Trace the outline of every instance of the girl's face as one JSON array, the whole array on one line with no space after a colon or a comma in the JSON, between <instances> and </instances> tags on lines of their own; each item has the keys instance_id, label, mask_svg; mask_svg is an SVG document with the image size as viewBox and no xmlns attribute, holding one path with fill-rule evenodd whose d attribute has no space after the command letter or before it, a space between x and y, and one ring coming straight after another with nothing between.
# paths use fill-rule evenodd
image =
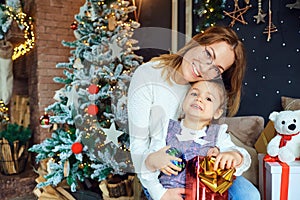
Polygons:
<instances>
[{"instance_id":1,"label":"girl's face","mask_svg":"<svg viewBox=\"0 0 300 200\"><path fill-rule=\"evenodd\" d=\"M193 85L187 94L184 100L183 105L183 110L185 115L185 119L196 121L208 122L209 123L213 118L217 119L223 114L223 110L219 107L224 99L221 95L222 95L221 89L214 83L209 82L205 81L199 81Z\"/></svg>"},{"instance_id":2,"label":"girl's face","mask_svg":"<svg viewBox=\"0 0 300 200\"><path fill-rule=\"evenodd\" d=\"M206 46L198 46L191 49L184 55L182 63L179 69L180 74L182 75L181 79L182 83L194 82L201 80L209 80L217 77L221 75L225 71L230 68L233 63L235 59L235 55L233 50L230 45L229 45L224 41L216 43Z\"/></svg>"}]
</instances>

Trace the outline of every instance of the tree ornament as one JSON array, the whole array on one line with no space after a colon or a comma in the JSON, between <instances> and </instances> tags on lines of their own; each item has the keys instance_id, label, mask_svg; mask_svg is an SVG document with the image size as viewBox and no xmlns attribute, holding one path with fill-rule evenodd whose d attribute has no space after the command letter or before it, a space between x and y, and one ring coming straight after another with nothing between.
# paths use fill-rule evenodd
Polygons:
<instances>
[{"instance_id":1,"label":"tree ornament","mask_svg":"<svg viewBox=\"0 0 300 200\"><path fill-rule=\"evenodd\" d=\"M99 87L97 85L93 84L91 84L88 88L88 92L91 94L97 94L99 91Z\"/></svg>"},{"instance_id":2,"label":"tree ornament","mask_svg":"<svg viewBox=\"0 0 300 200\"><path fill-rule=\"evenodd\" d=\"M94 104L90 104L88 107L87 112L88 114L93 115L97 115L98 111L99 111L98 106Z\"/></svg>"},{"instance_id":3,"label":"tree ornament","mask_svg":"<svg viewBox=\"0 0 300 200\"><path fill-rule=\"evenodd\" d=\"M113 31L116 27L116 18L114 14L112 14L108 16L108 29L109 31Z\"/></svg>"},{"instance_id":4,"label":"tree ornament","mask_svg":"<svg viewBox=\"0 0 300 200\"><path fill-rule=\"evenodd\" d=\"M112 41L108 44L110 49L111 49L112 53L112 57L115 59L116 58L118 58L119 61L121 61L121 53L123 49L118 45L118 42L116 38L112 38Z\"/></svg>"},{"instance_id":5,"label":"tree ornament","mask_svg":"<svg viewBox=\"0 0 300 200\"><path fill-rule=\"evenodd\" d=\"M182 162L180 162L176 160L172 160L172 163L178 167L181 167L179 168L184 169L186 164L186 162L184 158L184 154L182 154L182 152L176 148L174 147L169 148L166 152L168 154L172 156L174 156L182 159Z\"/></svg>"},{"instance_id":6,"label":"tree ornament","mask_svg":"<svg viewBox=\"0 0 300 200\"><path fill-rule=\"evenodd\" d=\"M69 160L66 160L64 163L64 170L63 168L64 177L68 177L70 172L70 165ZM82 150L83 149L81 149L80 154Z\"/></svg>"},{"instance_id":7,"label":"tree ornament","mask_svg":"<svg viewBox=\"0 0 300 200\"><path fill-rule=\"evenodd\" d=\"M78 101L79 97L78 93L76 89L76 86L72 86L71 90L67 91L65 91L65 94L68 99L67 101L67 105L68 107L70 106L74 106L75 108L79 107L79 105Z\"/></svg>"},{"instance_id":8,"label":"tree ornament","mask_svg":"<svg viewBox=\"0 0 300 200\"><path fill-rule=\"evenodd\" d=\"M83 145L79 142L74 142L71 147L71 149L74 154L78 154L82 152L83 148Z\"/></svg>"},{"instance_id":9,"label":"tree ornament","mask_svg":"<svg viewBox=\"0 0 300 200\"><path fill-rule=\"evenodd\" d=\"M77 22L75 21L71 24L70 28L73 30L77 30L78 26Z\"/></svg>"},{"instance_id":10,"label":"tree ornament","mask_svg":"<svg viewBox=\"0 0 300 200\"><path fill-rule=\"evenodd\" d=\"M79 169L84 169L84 164L82 163L81 162L78 166Z\"/></svg>"},{"instance_id":11,"label":"tree ornament","mask_svg":"<svg viewBox=\"0 0 300 200\"><path fill-rule=\"evenodd\" d=\"M238 4L238 0L234 0L235 4L234 2L234 11L230 12L228 12L224 11L224 14L231 18L232 18L232 20L230 24L228 25L231 27L233 27L236 21L237 21L243 24L248 24L244 19L243 14L245 14L248 10L248 9L252 7L252 5L247 5L246 7L242 8L240 8Z\"/></svg>"},{"instance_id":12,"label":"tree ornament","mask_svg":"<svg viewBox=\"0 0 300 200\"><path fill-rule=\"evenodd\" d=\"M116 127L114 122L113 121L109 129L103 128L104 133L105 131L106 136L107 136L105 141L103 142L106 144L110 142L113 142L117 147L118 145L118 137L124 132L116 130Z\"/></svg>"},{"instance_id":13,"label":"tree ornament","mask_svg":"<svg viewBox=\"0 0 300 200\"><path fill-rule=\"evenodd\" d=\"M73 67L74 68L78 70L85 68L83 67L85 66L81 63L81 59L78 57L77 57L74 62Z\"/></svg>"},{"instance_id":14,"label":"tree ornament","mask_svg":"<svg viewBox=\"0 0 300 200\"><path fill-rule=\"evenodd\" d=\"M43 128L50 128L51 126L50 122L50 118L48 114L46 113L40 117L40 126Z\"/></svg>"}]
</instances>

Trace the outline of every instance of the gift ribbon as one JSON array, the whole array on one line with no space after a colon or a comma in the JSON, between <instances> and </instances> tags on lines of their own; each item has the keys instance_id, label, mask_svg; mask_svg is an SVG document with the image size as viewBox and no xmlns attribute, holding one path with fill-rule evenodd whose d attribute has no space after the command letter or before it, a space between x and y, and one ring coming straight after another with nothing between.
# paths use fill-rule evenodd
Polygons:
<instances>
[{"instance_id":1,"label":"gift ribbon","mask_svg":"<svg viewBox=\"0 0 300 200\"><path fill-rule=\"evenodd\" d=\"M196 170L200 173L198 175L201 182L209 188L214 192L218 192L222 195L232 184L234 177L235 168L226 170L218 169L215 172L214 167L215 159L214 157L208 158L210 157L205 157L200 163L198 167L202 168Z\"/></svg>"},{"instance_id":2,"label":"gift ribbon","mask_svg":"<svg viewBox=\"0 0 300 200\"><path fill-rule=\"evenodd\" d=\"M264 200L266 200L266 173L265 162L278 162L282 167L281 179L280 194L280 200L288 200L288 196L289 178L289 165L280 161L276 155L276 157L272 157L269 155L265 155L264 159L263 160L263 178L264 184L263 182L264 192Z\"/></svg>"}]
</instances>

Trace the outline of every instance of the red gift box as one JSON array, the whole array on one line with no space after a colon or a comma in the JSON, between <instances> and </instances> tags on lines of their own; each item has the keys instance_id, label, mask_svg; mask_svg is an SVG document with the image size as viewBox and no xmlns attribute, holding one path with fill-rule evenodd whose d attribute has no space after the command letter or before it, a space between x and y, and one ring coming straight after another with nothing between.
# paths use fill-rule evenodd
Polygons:
<instances>
[{"instance_id":1,"label":"red gift box","mask_svg":"<svg viewBox=\"0 0 300 200\"><path fill-rule=\"evenodd\" d=\"M223 170L219 169L213 172L214 158L210 158L201 156L197 156L187 162L186 169L186 200L228 200L228 193L227 189L231 186L234 178L233 174L235 171L235 169Z\"/></svg>"}]
</instances>

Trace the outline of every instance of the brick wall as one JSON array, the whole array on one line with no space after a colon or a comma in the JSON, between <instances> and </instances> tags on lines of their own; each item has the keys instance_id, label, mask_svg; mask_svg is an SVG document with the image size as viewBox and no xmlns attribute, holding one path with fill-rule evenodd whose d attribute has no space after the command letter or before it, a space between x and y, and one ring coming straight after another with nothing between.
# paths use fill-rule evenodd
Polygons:
<instances>
[{"instance_id":1,"label":"brick wall","mask_svg":"<svg viewBox=\"0 0 300 200\"><path fill-rule=\"evenodd\" d=\"M39 117L44 113L44 109L49 105L54 102L53 97L56 90L60 89L63 85L58 84L53 81L54 76L63 76L62 69L56 69L56 64L60 62L68 62L70 49L61 45L62 40L70 41L74 40L73 30L69 28L74 19L74 15L78 13L80 7L84 4L85 0L32 0L25 0L24 12L33 17L34 21L36 42L34 49L24 56L14 61L14 80L13 95L24 95L29 96L30 102L30 121L33 132L33 143L40 143L52 134L47 130L39 127ZM0 189L2 192L0 199L9 199L31 193L36 184L34 179L38 176L29 165L29 168L20 174L11 176L0 175ZM15 46L18 39L23 43L22 33L13 33L13 36L18 36L11 40ZM34 163L34 157L29 163Z\"/></svg>"},{"instance_id":2,"label":"brick wall","mask_svg":"<svg viewBox=\"0 0 300 200\"><path fill-rule=\"evenodd\" d=\"M70 25L74 20L74 15L78 13L80 7L84 4L85 0L63 0L65 1L57 0L42 0L44 1L34 0L34 4L30 7L34 7L34 16L35 24L36 44L34 52L32 56L33 65L31 66L29 82L29 95L31 99L31 123L34 130L34 143L39 143L51 134L46 130L39 127L39 118L44 112L44 108L54 102L53 97L56 90L60 89L63 85L58 84L53 81L54 76L63 76L62 69L58 69L55 67L58 62L67 62L70 55L70 49L61 45L62 40L70 41L74 40L73 30L70 29Z\"/></svg>"}]
</instances>

